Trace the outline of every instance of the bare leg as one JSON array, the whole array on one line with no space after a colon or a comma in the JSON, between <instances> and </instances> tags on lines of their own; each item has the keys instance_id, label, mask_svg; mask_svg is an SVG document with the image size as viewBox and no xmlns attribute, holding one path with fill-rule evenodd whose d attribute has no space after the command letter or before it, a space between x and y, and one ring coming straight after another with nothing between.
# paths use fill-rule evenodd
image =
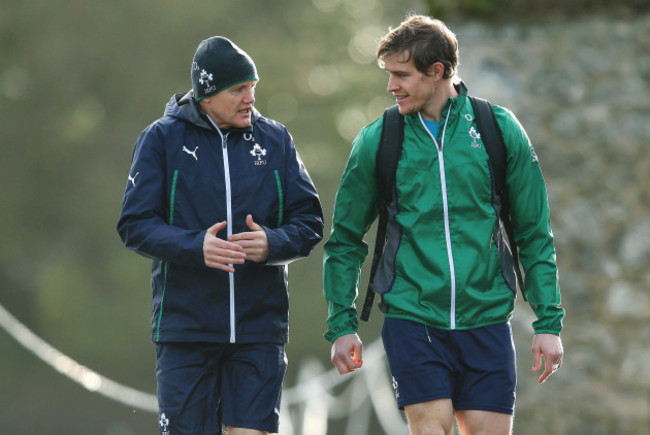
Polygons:
<instances>
[{"instance_id":1,"label":"bare leg","mask_svg":"<svg viewBox=\"0 0 650 435\"><path fill-rule=\"evenodd\" d=\"M512 432L512 415L494 412L473 410L456 411L456 418L461 435L510 435Z\"/></svg>"},{"instance_id":2,"label":"bare leg","mask_svg":"<svg viewBox=\"0 0 650 435\"><path fill-rule=\"evenodd\" d=\"M440 399L411 405L404 407L411 435L452 435L453 421L454 417L452 403L450 399Z\"/></svg>"},{"instance_id":3,"label":"bare leg","mask_svg":"<svg viewBox=\"0 0 650 435\"><path fill-rule=\"evenodd\" d=\"M228 426L228 435L266 435L269 433L267 432L251 429L240 428L236 428L229 426Z\"/></svg>"}]
</instances>

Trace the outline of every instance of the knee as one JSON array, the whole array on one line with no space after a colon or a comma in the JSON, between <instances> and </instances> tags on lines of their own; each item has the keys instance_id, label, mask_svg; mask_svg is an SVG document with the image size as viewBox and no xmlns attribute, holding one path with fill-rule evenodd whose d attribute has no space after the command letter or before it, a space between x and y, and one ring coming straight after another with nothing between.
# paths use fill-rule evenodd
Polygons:
<instances>
[{"instance_id":1,"label":"knee","mask_svg":"<svg viewBox=\"0 0 650 435\"><path fill-rule=\"evenodd\" d=\"M410 435L452 435L453 421L447 421L447 419L438 419L434 418L430 415L423 415L418 419L409 419L408 423Z\"/></svg>"},{"instance_id":2,"label":"knee","mask_svg":"<svg viewBox=\"0 0 650 435\"><path fill-rule=\"evenodd\" d=\"M453 408L449 399L441 399L417 404L405 407L406 414L410 432L411 435L451 435L453 427Z\"/></svg>"},{"instance_id":3,"label":"knee","mask_svg":"<svg viewBox=\"0 0 650 435\"><path fill-rule=\"evenodd\" d=\"M452 426L448 427L438 422L432 422L422 426L413 427L413 425L409 425L410 435L452 435Z\"/></svg>"}]
</instances>

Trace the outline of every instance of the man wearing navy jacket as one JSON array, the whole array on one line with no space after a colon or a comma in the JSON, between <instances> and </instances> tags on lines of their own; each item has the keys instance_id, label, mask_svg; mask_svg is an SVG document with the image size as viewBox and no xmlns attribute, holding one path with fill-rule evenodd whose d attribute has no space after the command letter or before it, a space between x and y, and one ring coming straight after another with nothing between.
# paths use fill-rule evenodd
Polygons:
<instances>
[{"instance_id":1,"label":"man wearing navy jacket","mask_svg":"<svg viewBox=\"0 0 650 435\"><path fill-rule=\"evenodd\" d=\"M153 300L152 340L156 344L160 434L220 434L223 423L231 434L277 433L281 390L286 367L285 344L288 340L288 310L287 263L306 256L322 238L323 218L319 197L286 127L259 114L254 106L258 73L251 57L227 38L216 36L200 42L191 66L192 91L172 96L163 115L140 134L135 147L117 230L127 247L153 260L152 279Z\"/></svg>"}]
</instances>

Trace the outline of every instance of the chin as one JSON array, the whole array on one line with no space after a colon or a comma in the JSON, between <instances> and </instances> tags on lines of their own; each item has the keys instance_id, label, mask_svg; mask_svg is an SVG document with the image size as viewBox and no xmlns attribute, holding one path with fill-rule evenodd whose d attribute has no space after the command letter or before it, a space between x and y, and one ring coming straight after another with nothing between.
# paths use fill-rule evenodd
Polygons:
<instances>
[{"instance_id":1,"label":"chin","mask_svg":"<svg viewBox=\"0 0 650 435\"><path fill-rule=\"evenodd\" d=\"M413 108L401 106L399 106L399 113L404 116L410 115L417 112L413 109Z\"/></svg>"},{"instance_id":2,"label":"chin","mask_svg":"<svg viewBox=\"0 0 650 435\"><path fill-rule=\"evenodd\" d=\"M250 117L247 119L241 119L234 123L237 128L245 128L250 126L252 121Z\"/></svg>"}]
</instances>

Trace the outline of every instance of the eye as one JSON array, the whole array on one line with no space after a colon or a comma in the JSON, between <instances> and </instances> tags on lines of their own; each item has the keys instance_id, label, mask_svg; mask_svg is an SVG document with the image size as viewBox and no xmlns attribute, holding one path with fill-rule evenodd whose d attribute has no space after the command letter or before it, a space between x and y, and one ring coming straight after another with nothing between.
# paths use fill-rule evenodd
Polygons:
<instances>
[{"instance_id":1,"label":"eye","mask_svg":"<svg viewBox=\"0 0 650 435\"><path fill-rule=\"evenodd\" d=\"M231 90L231 93L236 95L242 93L244 89L244 87L240 86L241 87L237 87Z\"/></svg>"},{"instance_id":2,"label":"eye","mask_svg":"<svg viewBox=\"0 0 650 435\"><path fill-rule=\"evenodd\" d=\"M232 89L231 92L234 95L238 95L245 92L249 89L250 89L251 93L255 94L255 88L256 84L252 85L247 85L243 84L245 85L238 86Z\"/></svg>"}]
</instances>

